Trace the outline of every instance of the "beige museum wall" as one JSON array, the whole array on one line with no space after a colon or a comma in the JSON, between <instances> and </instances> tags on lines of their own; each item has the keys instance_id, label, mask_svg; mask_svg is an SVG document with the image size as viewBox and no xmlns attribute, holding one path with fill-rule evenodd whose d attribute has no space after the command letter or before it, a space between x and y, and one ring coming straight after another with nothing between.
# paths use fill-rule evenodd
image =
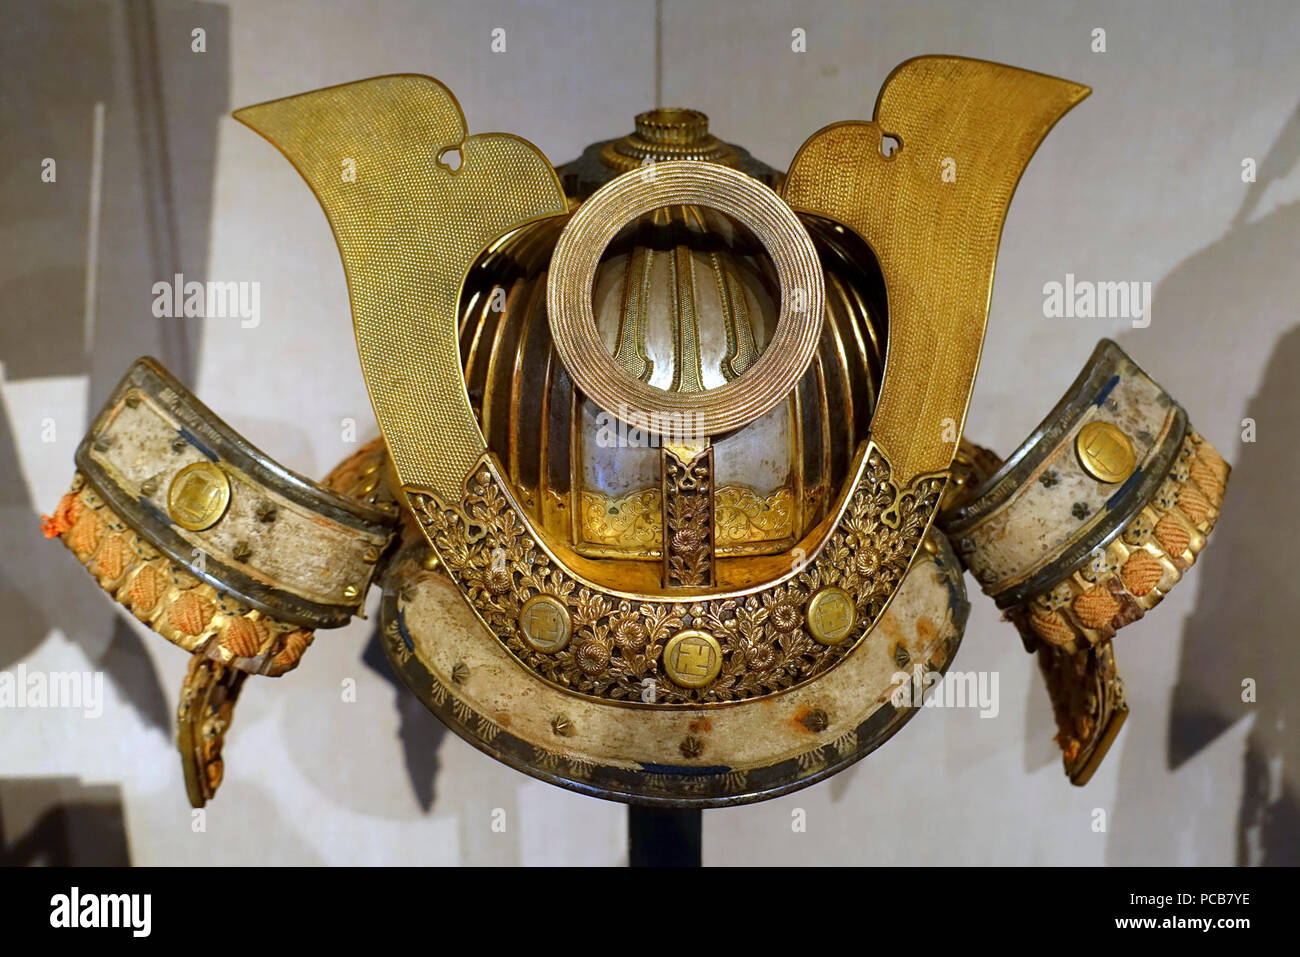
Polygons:
<instances>
[{"instance_id":1,"label":"beige museum wall","mask_svg":"<svg viewBox=\"0 0 1300 957\"><path fill-rule=\"evenodd\" d=\"M1156 613L1122 632L1117 649L1133 712L1112 753L1087 789L1072 788L1060 773L1047 697L1014 632L977 593L958 668L998 672L1002 702L993 720L969 710L927 711L878 753L827 783L766 804L704 815L705 863L1221 864L1269 859L1294 828L1298 767L1286 681L1296 675L1289 582L1271 567L1299 520L1285 500L1297 467L1292 379L1300 369L1296 252L1300 245L1300 7L1288 3L988 4L942 2L650 3L359 2L308 4L238 0L193 7L229 27L204 56L228 58L228 108L371 75L415 71L437 76L455 91L473 129L519 132L560 163L589 142L621 133L655 100L706 110L717 133L783 169L806 136L829 121L869 117L878 87L897 61L929 51L976 56L1057 74L1092 86L1094 93L1051 133L1020 184L1004 233L986 348L966 433L1005 454L1028 433L1066 387L1100 336L1113 336L1187 407L1192 420L1236 467L1224 515L1201 565ZM113 675L152 674L166 700L129 704L130 679L108 681L101 718L51 711L0 711L0 803L5 780L69 777L119 790L132 861L143 863L625 863L624 809L543 786L492 762L449 734L362 658L370 623L320 635L300 670L284 680L249 682L227 745L227 781L195 834L165 720L185 665L182 654L132 621L135 639L122 638L107 606L69 558L49 565L43 601L78 603L77 630L50 613L39 634L0 633L30 669L94 669L128 646ZM205 256L189 270L261 284L261 325L243 330L224 320L200 321L195 391L244 435L292 469L319 476L352 450L342 423L355 418L363 441L376 432L354 352L343 273L324 215L296 173L270 146L227 116L217 122ZM85 374L23 371L4 354L3 398L25 502L5 501L4 523L33 522L63 491L88 404ZM1043 284L1072 273L1081 279L1151 281L1152 324L1043 318ZM19 117L5 114L5 201L15 210L24 140ZM126 309L101 309L97 342L150 306L147 285ZM25 230L0 218L0 259L24 261ZM1246 676L1260 679L1260 703L1234 710L1220 703ZM165 75L183 85L190 51L172 28ZM1258 161L1259 183L1242 183L1242 158ZM506 29L507 52L490 52L492 28ZM1256 419L1258 442L1240 442L1245 417ZM40 440L45 417L60 423L56 442ZM1106 53L1090 50L1095 27L1106 29ZM7 16L41 17L39 6L18 4ZM807 52L791 52L794 29L806 30ZM109 8L105 22L125 35L120 8ZM1107 811L1107 831L1094 832L1095 808ZM494 809L505 810L506 831L492 830ZM807 831L792 830L796 808L806 812ZM105 135L121 127L111 100ZM340 688L355 680L356 701L344 701ZM6 310L5 325L33 320Z\"/></svg>"}]
</instances>

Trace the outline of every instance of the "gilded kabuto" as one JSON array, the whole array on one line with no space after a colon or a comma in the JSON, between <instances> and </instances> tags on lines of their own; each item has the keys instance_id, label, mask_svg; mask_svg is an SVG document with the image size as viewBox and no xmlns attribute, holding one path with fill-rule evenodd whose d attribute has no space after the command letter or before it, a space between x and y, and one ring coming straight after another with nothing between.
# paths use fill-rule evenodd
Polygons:
<instances>
[{"instance_id":1,"label":"gilded kabuto","mask_svg":"<svg viewBox=\"0 0 1300 957\"><path fill-rule=\"evenodd\" d=\"M122 605L194 657L180 701L178 741L191 802L201 806L221 783L222 743L246 675L279 676L296 667L317 630L346 624L378 584L383 642L396 672L433 713L482 751L533 776L588 794L640 804L709 807L761 800L822 780L878 747L919 709L897 693L911 670L946 671L963 634L968 609L962 570L970 570L1039 659L1055 709L1066 774L1080 785L1095 771L1127 712L1111 642L1117 630L1151 609L1194 561L1217 517L1229 469L1173 400L1113 343L1103 341L1058 406L1007 461L961 438L984 335L999 235L1015 185L1042 138L1089 90L1060 79L983 61L931 55L903 62L883 84L872 121L842 121L811 135L783 174L711 134L701 112L660 108L636 117L635 133L594 145L558 169L523 138L471 132L451 91L429 76L384 76L249 107L234 115L284 152L316 194L332 226L346 273L361 363L382 435L317 484L283 469L242 439L149 358L133 366L78 448L75 484L45 524Z\"/></svg>"}]
</instances>

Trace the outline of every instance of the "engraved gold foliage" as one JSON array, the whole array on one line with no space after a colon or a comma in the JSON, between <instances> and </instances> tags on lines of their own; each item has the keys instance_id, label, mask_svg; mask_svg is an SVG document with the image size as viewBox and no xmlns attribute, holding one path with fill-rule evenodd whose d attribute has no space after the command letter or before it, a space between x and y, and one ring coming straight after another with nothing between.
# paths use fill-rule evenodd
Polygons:
<instances>
[{"instance_id":1,"label":"engraved gold foliage","mask_svg":"<svg viewBox=\"0 0 1300 957\"><path fill-rule=\"evenodd\" d=\"M661 492L657 489L643 489L626 495L611 497L595 492L583 491L581 495L582 540L605 545L641 549L659 549L662 545Z\"/></svg>"},{"instance_id":2,"label":"engraved gold foliage","mask_svg":"<svg viewBox=\"0 0 1300 957\"><path fill-rule=\"evenodd\" d=\"M794 494L790 487L781 487L766 495L744 486L728 485L716 489L714 518L716 550L720 552L789 539L793 536ZM653 552L662 548L662 510L660 489L649 488L618 496L607 496L597 492L585 491L581 493L582 540L590 543Z\"/></svg>"},{"instance_id":3,"label":"engraved gold foliage","mask_svg":"<svg viewBox=\"0 0 1300 957\"><path fill-rule=\"evenodd\" d=\"M663 479L665 584L680 586L705 586L713 583L713 462L712 448L708 448L689 459L680 458L675 451L665 448L661 457Z\"/></svg>"},{"instance_id":4,"label":"engraved gold foliage","mask_svg":"<svg viewBox=\"0 0 1300 957\"><path fill-rule=\"evenodd\" d=\"M408 491L411 506L447 570L490 629L523 665L558 687L602 699L640 701L644 679L654 679L658 704L701 704L743 700L788 689L826 671L852 650L902 581L944 486L942 477L924 476L899 494L890 480L889 466L879 451L871 448L862 479L825 545L797 575L747 594L695 601L641 600L603 593L570 576L527 532L487 457L471 474L463 501L448 507L432 494ZM661 675L659 658L669 637L686 627L706 630L720 642L724 660L720 676L704 689L679 689ZM566 605L572 618L573 638L563 650L547 655L530 648L518 630L521 604L538 593L552 594ZM828 584L843 588L853 597L860 621L849 639L833 647L817 643L805 627L804 609L811 595ZM882 514L897 509L897 528L884 524Z\"/></svg>"},{"instance_id":5,"label":"engraved gold foliage","mask_svg":"<svg viewBox=\"0 0 1300 957\"><path fill-rule=\"evenodd\" d=\"M718 549L757 542L781 540L793 536L794 492L788 487L782 487L764 497L750 489L739 486L725 486L718 489L715 495L715 526Z\"/></svg>"}]
</instances>

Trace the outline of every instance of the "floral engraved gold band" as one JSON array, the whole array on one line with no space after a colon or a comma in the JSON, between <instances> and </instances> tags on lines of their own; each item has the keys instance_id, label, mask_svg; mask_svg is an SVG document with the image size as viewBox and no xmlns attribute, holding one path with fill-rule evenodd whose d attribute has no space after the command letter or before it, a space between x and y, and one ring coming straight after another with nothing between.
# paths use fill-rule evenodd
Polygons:
<instances>
[{"instance_id":1,"label":"floral engraved gold band","mask_svg":"<svg viewBox=\"0 0 1300 957\"><path fill-rule=\"evenodd\" d=\"M854 475L827 535L805 564L766 584L737 593L637 594L605 590L572 572L529 529L491 454L484 457L467 480L462 501L448 504L427 493L407 493L415 516L439 555L443 567L486 626L520 663L555 687L601 700L637 704L647 681L655 684L657 705L703 705L742 701L788 690L822 674L850 655L871 631L902 581L938 506L946 476L925 476L900 490L892 483L889 462L869 443L864 443L854 464ZM688 631L705 633L718 644L706 661L697 644L685 643L686 662L671 653L684 647L671 641ZM544 596L550 611L538 621L537 596ZM888 509L900 519L893 527L881 520ZM696 684L697 663L709 680ZM826 601L826 592L847 601Z\"/></svg>"}]
</instances>

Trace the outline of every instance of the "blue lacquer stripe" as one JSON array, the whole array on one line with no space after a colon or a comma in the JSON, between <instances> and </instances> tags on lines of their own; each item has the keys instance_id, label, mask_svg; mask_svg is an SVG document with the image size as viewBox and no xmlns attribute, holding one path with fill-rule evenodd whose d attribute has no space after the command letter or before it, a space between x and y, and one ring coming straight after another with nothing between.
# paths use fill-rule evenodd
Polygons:
<instances>
[{"instance_id":1,"label":"blue lacquer stripe","mask_svg":"<svg viewBox=\"0 0 1300 957\"><path fill-rule=\"evenodd\" d=\"M1128 495L1141 479L1143 475L1143 470L1139 468L1108 498L1104 506L1105 510L1110 510L1120 504L1123 499Z\"/></svg>"},{"instance_id":2,"label":"blue lacquer stripe","mask_svg":"<svg viewBox=\"0 0 1300 957\"><path fill-rule=\"evenodd\" d=\"M1092 404L1099 407L1106 399L1110 393L1120 381L1120 375L1113 375L1110 379L1099 391L1093 400Z\"/></svg>"},{"instance_id":3,"label":"blue lacquer stripe","mask_svg":"<svg viewBox=\"0 0 1300 957\"><path fill-rule=\"evenodd\" d=\"M217 455L201 441L196 435L183 426L178 429L179 434L187 441L213 462L217 462Z\"/></svg>"}]
</instances>

